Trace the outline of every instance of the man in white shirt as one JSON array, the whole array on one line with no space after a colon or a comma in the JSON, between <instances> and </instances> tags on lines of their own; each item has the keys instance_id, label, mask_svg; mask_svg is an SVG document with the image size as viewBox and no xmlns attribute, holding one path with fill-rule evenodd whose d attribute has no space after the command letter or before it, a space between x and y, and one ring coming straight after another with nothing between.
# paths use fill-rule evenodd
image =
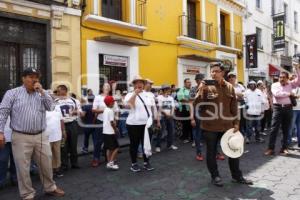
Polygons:
<instances>
[{"instance_id":1,"label":"man in white shirt","mask_svg":"<svg viewBox=\"0 0 300 200\"><path fill-rule=\"evenodd\" d=\"M61 112L64 123L67 136L66 144L62 150L61 161L62 159L62 168L63 170L67 170L69 166L69 162L68 153L70 153L70 157L71 167L74 169L79 169L78 162L77 148L78 140L78 126L77 121L78 117L82 111L81 106L79 101L69 96L68 95L68 88L64 85L59 85L57 88L58 95L59 97L55 101L56 105L57 105Z\"/></svg>"},{"instance_id":2,"label":"man in white shirt","mask_svg":"<svg viewBox=\"0 0 300 200\"><path fill-rule=\"evenodd\" d=\"M175 104L173 97L171 95L171 87L168 85L162 85L161 90L162 88L163 94L164 95L160 95L157 97L159 110L158 111L161 116L161 124L163 124L163 126L167 131L167 148L174 150L176 150L179 148L174 145L173 146L174 140L174 136L175 128L173 116L174 116ZM157 134L156 152L160 152L161 144L161 139L163 130L162 130Z\"/></svg>"},{"instance_id":3,"label":"man in white shirt","mask_svg":"<svg viewBox=\"0 0 300 200\"><path fill-rule=\"evenodd\" d=\"M262 94L260 90L256 88L256 84L255 81L250 81L249 84L249 89L246 90L245 94L245 98L247 113L247 132L246 143L248 144L250 143L250 139L253 133L253 128L255 131L255 138L256 142L264 143L264 139L260 137L260 132L259 134L260 126L260 121L262 117L263 111L264 113L263 106L264 102Z\"/></svg>"}]
</instances>

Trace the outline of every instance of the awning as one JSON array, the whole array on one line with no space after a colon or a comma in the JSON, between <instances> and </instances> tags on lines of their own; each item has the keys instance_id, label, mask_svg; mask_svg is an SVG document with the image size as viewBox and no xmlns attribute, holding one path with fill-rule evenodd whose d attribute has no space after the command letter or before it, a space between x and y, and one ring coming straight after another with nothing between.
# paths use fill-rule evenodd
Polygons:
<instances>
[{"instance_id":1,"label":"awning","mask_svg":"<svg viewBox=\"0 0 300 200\"><path fill-rule=\"evenodd\" d=\"M271 64L269 64L269 76L279 76L279 75L281 71L286 71L284 72L290 73L290 72L282 68L282 67Z\"/></svg>"},{"instance_id":2,"label":"awning","mask_svg":"<svg viewBox=\"0 0 300 200\"><path fill-rule=\"evenodd\" d=\"M135 39L121 36L115 35L106 35L108 36L95 37L94 40L104 42L112 43L121 45L132 46L149 46L150 44L150 43L144 40L139 39Z\"/></svg>"},{"instance_id":3,"label":"awning","mask_svg":"<svg viewBox=\"0 0 300 200\"><path fill-rule=\"evenodd\" d=\"M194 54L189 54L191 55L181 55L177 57L179 58L193 60L197 61L210 62L220 62L224 60L213 58L211 58L207 57Z\"/></svg>"}]
</instances>

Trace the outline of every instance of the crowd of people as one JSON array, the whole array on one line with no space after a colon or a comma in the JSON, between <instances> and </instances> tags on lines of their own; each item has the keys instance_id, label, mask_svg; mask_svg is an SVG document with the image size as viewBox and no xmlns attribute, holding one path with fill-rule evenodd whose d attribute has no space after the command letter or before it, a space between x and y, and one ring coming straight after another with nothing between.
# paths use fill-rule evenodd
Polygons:
<instances>
[{"instance_id":1,"label":"crowd of people","mask_svg":"<svg viewBox=\"0 0 300 200\"><path fill-rule=\"evenodd\" d=\"M282 132L282 146L279 153L286 156L292 143L297 141L300 148L300 81L299 77L300 71L296 67L295 75L290 78L288 73L281 72L278 81L270 85L262 81L249 81L247 86L237 82L237 78L234 72L227 73L222 63L210 63L210 78L202 74L196 74L194 83L189 79L185 79L183 88L177 88L173 85L164 84L158 89L152 88L154 82L136 75L133 79L129 90L118 91L115 84L103 83L98 95L94 95L93 91L89 89L86 96L78 100L75 96L70 94L67 85L60 85L53 91L45 91L39 82L39 73L31 67L23 71L23 86L7 91L0 105L0 187L3 188L7 183L8 173L11 182L18 185L21 199L33 199L35 195L30 176L30 169L33 164L38 164L39 172L45 192L51 195L58 196L66 195L63 190L56 186L53 177L61 178L68 169L80 169L77 150L78 144L82 147L82 153L88 153L90 135L93 142L93 158L90 165L95 168L105 161L107 170L118 170L117 157L120 146L119 139L128 136L130 141L129 152L131 162L129 168L132 172L139 172L143 169L149 171L155 170L150 161L152 153L159 153L165 150L163 143L166 140L166 149L175 151L179 148L175 144L178 137L183 144L190 143L195 149L195 159L202 162L205 158L214 186L223 186L216 160L225 160L219 141L226 131L231 129L244 135L246 144L251 144L253 134L256 142L264 144L266 135L270 134L269 142L265 152L265 156L274 155L276 139L281 126ZM228 157L233 182L252 185L252 181L245 179L239 166L239 158ZM83 145L78 143L78 136L81 131L84 135ZM206 155L202 154L204 143L206 144ZM142 168L138 161L138 157L143 158Z\"/></svg>"}]
</instances>

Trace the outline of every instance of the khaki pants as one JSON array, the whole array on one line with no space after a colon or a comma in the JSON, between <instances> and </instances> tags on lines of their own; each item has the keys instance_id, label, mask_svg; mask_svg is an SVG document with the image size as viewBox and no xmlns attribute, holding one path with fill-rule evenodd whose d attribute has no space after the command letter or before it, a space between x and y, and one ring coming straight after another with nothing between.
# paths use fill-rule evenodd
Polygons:
<instances>
[{"instance_id":1,"label":"khaki pants","mask_svg":"<svg viewBox=\"0 0 300 200\"><path fill-rule=\"evenodd\" d=\"M36 162L39 168L39 172L41 181L42 181L45 192L50 192L56 189L56 185L53 180L52 161L52 156L49 142L48 138L45 134L31 135L27 135L19 133L13 132L12 137L12 148L16 167L18 182L19 192L22 199L27 199L34 198L35 194L35 190L33 189L31 180L30 175L30 169L31 157Z\"/></svg>"},{"instance_id":2,"label":"khaki pants","mask_svg":"<svg viewBox=\"0 0 300 200\"><path fill-rule=\"evenodd\" d=\"M59 169L61 166L61 141L55 141L57 142L52 142L50 143L51 147L52 155L52 168L55 169Z\"/></svg>"}]
</instances>

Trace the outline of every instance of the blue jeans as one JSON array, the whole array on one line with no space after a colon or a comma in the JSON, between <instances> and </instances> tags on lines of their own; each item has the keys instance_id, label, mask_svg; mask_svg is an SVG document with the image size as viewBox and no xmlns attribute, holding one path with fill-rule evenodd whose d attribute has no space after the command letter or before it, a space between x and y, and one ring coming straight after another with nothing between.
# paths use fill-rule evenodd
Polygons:
<instances>
[{"instance_id":1,"label":"blue jeans","mask_svg":"<svg viewBox=\"0 0 300 200\"><path fill-rule=\"evenodd\" d=\"M260 123L261 119L259 118L260 116L249 115L249 117L252 119L247 120L247 138L251 138L251 137L253 134L253 127L255 131L255 137L257 140L260 136L259 133L260 127Z\"/></svg>"},{"instance_id":2,"label":"blue jeans","mask_svg":"<svg viewBox=\"0 0 300 200\"><path fill-rule=\"evenodd\" d=\"M126 113L122 113L120 116L119 124L118 125L118 129L119 127L121 137L125 137L128 133L128 131L126 127L126 120L129 114L128 112L124 112Z\"/></svg>"},{"instance_id":3,"label":"blue jeans","mask_svg":"<svg viewBox=\"0 0 300 200\"><path fill-rule=\"evenodd\" d=\"M300 110L295 110L294 109L293 114L292 124L289 131L288 140L288 144L291 144L291 140L293 133L295 127L296 129L297 136L298 142L298 146L300 146Z\"/></svg>"},{"instance_id":4,"label":"blue jeans","mask_svg":"<svg viewBox=\"0 0 300 200\"><path fill-rule=\"evenodd\" d=\"M17 180L16 170L13 156L12 151L11 143L9 142L7 143L6 143L4 148L2 149L0 149L0 186L5 184L6 182L7 174L9 168L11 182L12 181L16 182ZM10 165L8 169L8 164L10 161Z\"/></svg>"},{"instance_id":5,"label":"blue jeans","mask_svg":"<svg viewBox=\"0 0 300 200\"><path fill-rule=\"evenodd\" d=\"M175 127L174 120L175 119L171 118L162 117L161 122L162 128L157 135L156 142L156 147L161 147L161 140L162 134L164 129L166 129L167 133L167 147L171 147L169 146L173 145L174 139Z\"/></svg>"},{"instance_id":6,"label":"blue jeans","mask_svg":"<svg viewBox=\"0 0 300 200\"><path fill-rule=\"evenodd\" d=\"M100 127L95 128L93 133L92 135L94 147L93 158L94 160L98 160L99 162L101 155L101 150L103 149L101 149L103 142L103 122L98 120L97 119L96 123L98 126L102 126Z\"/></svg>"},{"instance_id":7,"label":"blue jeans","mask_svg":"<svg viewBox=\"0 0 300 200\"><path fill-rule=\"evenodd\" d=\"M84 136L84 144L83 149L88 150L89 142L90 135L92 135L95 130L93 129L95 128L83 128Z\"/></svg>"},{"instance_id":8,"label":"blue jeans","mask_svg":"<svg viewBox=\"0 0 300 200\"><path fill-rule=\"evenodd\" d=\"M196 154L198 155L202 154L201 141L203 139L203 135L202 130L200 127L200 120L195 117L196 124L195 128L194 126L192 130L193 136L193 138L195 142L196 148Z\"/></svg>"}]
</instances>

